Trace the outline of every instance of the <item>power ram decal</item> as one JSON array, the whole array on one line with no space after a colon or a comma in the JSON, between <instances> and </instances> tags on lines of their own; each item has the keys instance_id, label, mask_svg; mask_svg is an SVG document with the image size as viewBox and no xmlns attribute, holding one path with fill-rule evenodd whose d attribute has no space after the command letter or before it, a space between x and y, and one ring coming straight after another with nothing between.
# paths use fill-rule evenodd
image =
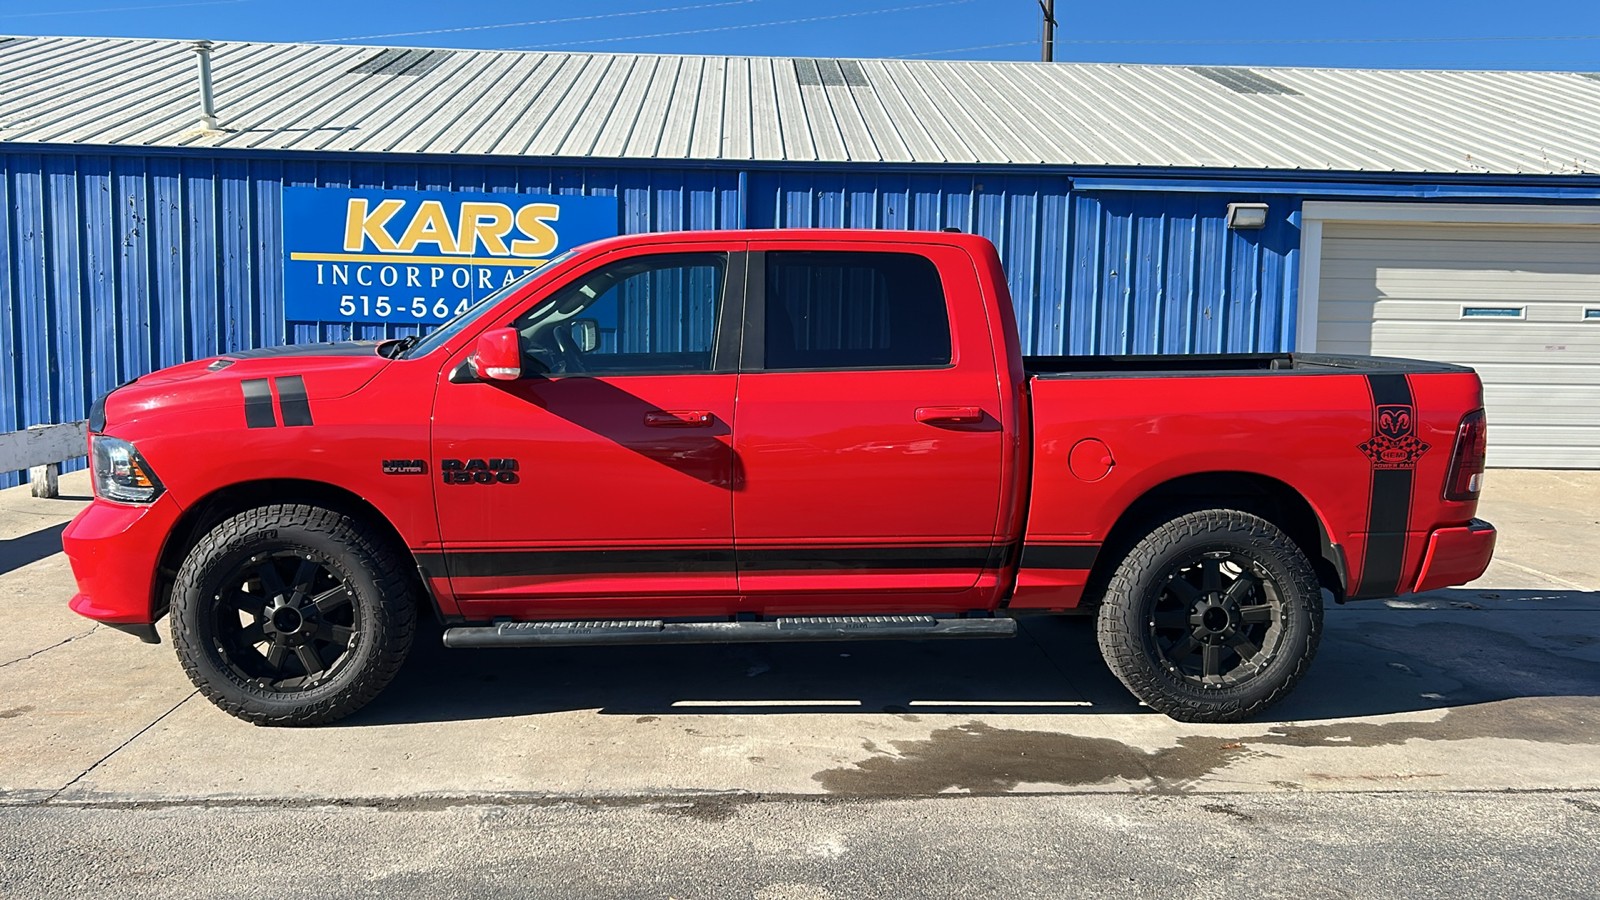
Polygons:
<instances>
[{"instance_id":1,"label":"power ram decal","mask_svg":"<svg viewBox=\"0 0 1600 900\"><path fill-rule=\"evenodd\" d=\"M1431 446L1418 439L1415 433L1415 409L1408 403L1381 405L1375 407L1374 437L1358 446L1371 459L1374 469L1412 469L1423 455Z\"/></svg>"},{"instance_id":2,"label":"power ram decal","mask_svg":"<svg viewBox=\"0 0 1600 900\"><path fill-rule=\"evenodd\" d=\"M1417 437L1415 404L1408 377L1402 374L1374 374L1366 376L1373 403L1373 436L1357 447L1371 460L1372 470L1365 552L1359 582L1352 594L1352 600L1395 596L1400 590L1413 496L1415 467L1418 461L1431 447Z\"/></svg>"}]
</instances>

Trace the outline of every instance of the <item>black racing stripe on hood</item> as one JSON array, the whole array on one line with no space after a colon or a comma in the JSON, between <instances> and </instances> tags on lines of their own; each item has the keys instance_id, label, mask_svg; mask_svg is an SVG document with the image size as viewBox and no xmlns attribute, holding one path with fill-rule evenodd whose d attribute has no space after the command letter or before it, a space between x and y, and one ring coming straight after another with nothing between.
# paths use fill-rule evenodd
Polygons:
<instances>
[{"instance_id":1,"label":"black racing stripe on hood","mask_svg":"<svg viewBox=\"0 0 1600 900\"><path fill-rule=\"evenodd\" d=\"M289 357L334 356L367 356L376 354L376 348L383 342L373 341L346 341L258 348L223 354L223 358L238 360Z\"/></svg>"},{"instance_id":2,"label":"black racing stripe on hood","mask_svg":"<svg viewBox=\"0 0 1600 900\"><path fill-rule=\"evenodd\" d=\"M273 406L273 399L267 378L245 379L240 382L243 398L247 428L270 428L277 427L277 421Z\"/></svg>"},{"instance_id":3,"label":"black racing stripe on hood","mask_svg":"<svg viewBox=\"0 0 1600 900\"><path fill-rule=\"evenodd\" d=\"M279 377L275 379L283 425L287 427L310 426L313 422L303 377L296 375Z\"/></svg>"}]
</instances>

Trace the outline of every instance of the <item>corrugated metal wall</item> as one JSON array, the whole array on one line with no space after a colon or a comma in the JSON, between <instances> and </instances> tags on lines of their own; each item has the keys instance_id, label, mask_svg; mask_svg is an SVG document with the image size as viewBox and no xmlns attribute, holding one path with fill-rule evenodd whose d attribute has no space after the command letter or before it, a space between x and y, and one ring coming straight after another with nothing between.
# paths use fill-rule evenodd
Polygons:
<instances>
[{"instance_id":1,"label":"corrugated metal wall","mask_svg":"<svg viewBox=\"0 0 1600 900\"><path fill-rule=\"evenodd\" d=\"M404 333L405 327L283 322L280 189L293 185L618 195L624 232L751 227L961 228L995 240L1005 262L1027 353L1050 354L1253 351L1289 349L1293 336L1299 199L1274 195L1270 227L1256 232L1229 232L1223 222L1227 202L1256 198L1195 193L1072 193L1067 176L1003 172L941 175L787 169L749 172L744 194L739 172L732 169L568 167L154 155L3 152L0 260L5 317L0 323L0 431L83 418L94 396L140 374L183 361L252 346Z\"/></svg>"},{"instance_id":2,"label":"corrugated metal wall","mask_svg":"<svg viewBox=\"0 0 1600 900\"><path fill-rule=\"evenodd\" d=\"M1225 221L1227 203L1269 199L1235 194L1110 192L1093 195L1071 192L1067 176L982 175L801 174L751 174L750 223L753 227L957 228L989 237L1000 250L1017 310L1024 351L1032 355L1278 351L1292 349L1298 271L1300 198L1273 195L1268 227L1257 231L1228 231Z\"/></svg>"}]
</instances>

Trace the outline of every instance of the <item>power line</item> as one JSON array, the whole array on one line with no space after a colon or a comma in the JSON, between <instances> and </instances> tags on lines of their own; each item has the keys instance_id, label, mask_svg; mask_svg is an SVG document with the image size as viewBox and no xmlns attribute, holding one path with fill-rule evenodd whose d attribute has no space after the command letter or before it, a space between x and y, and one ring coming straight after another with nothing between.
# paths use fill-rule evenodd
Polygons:
<instances>
[{"instance_id":1,"label":"power line","mask_svg":"<svg viewBox=\"0 0 1600 900\"><path fill-rule=\"evenodd\" d=\"M254 0L201 0L201 2L189 2L118 7L22 13L0 14L0 19L55 16L100 13L113 13L191 7L230 5L252 2Z\"/></svg>"},{"instance_id":2,"label":"power line","mask_svg":"<svg viewBox=\"0 0 1600 900\"><path fill-rule=\"evenodd\" d=\"M1027 45L1034 45L1039 43L1038 39L1018 41L966 47L899 55L889 58L907 59L953 53Z\"/></svg>"},{"instance_id":3,"label":"power line","mask_svg":"<svg viewBox=\"0 0 1600 900\"><path fill-rule=\"evenodd\" d=\"M1600 35L1590 36L1561 36L1491 37L1435 37L1413 38L1282 38L1246 39L1056 39L1055 43L1087 45L1103 44L1116 45L1182 45L1205 44L1229 45L1248 44L1343 44L1508 42L1559 41L1581 41L1600 40Z\"/></svg>"},{"instance_id":4,"label":"power line","mask_svg":"<svg viewBox=\"0 0 1600 900\"><path fill-rule=\"evenodd\" d=\"M1273 44L1355 44L1378 43L1437 43L1547 41L1581 41L1600 40L1600 35L1592 36L1563 36L1412 38L1246 39L1057 39L1053 42L1086 45L1118 45ZM1038 44L1039 40L1035 39L897 55L891 58L905 59L979 50Z\"/></svg>"},{"instance_id":5,"label":"power line","mask_svg":"<svg viewBox=\"0 0 1600 900\"><path fill-rule=\"evenodd\" d=\"M538 49L681 36L813 22L960 5L968 4L974 0L947 0L940 2L793 19L638 35L527 45L504 48L514 50Z\"/></svg>"},{"instance_id":6,"label":"power line","mask_svg":"<svg viewBox=\"0 0 1600 900\"><path fill-rule=\"evenodd\" d=\"M765 0L726 0L717 2L662 8L529 21L470 26L337 38L320 39L319 43L328 43L440 34L566 23L642 15L667 13L750 4ZM229 2L243 2L243 0L229 0Z\"/></svg>"}]
</instances>

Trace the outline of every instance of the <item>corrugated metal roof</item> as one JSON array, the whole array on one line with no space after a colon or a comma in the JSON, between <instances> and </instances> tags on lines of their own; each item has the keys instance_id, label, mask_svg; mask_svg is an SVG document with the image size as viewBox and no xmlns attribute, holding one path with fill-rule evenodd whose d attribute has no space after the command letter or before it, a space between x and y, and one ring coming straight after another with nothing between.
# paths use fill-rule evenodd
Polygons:
<instances>
[{"instance_id":1,"label":"corrugated metal roof","mask_svg":"<svg viewBox=\"0 0 1600 900\"><path fill-rule=\"evenodd\" d=\"M219 43L212 60L221 133L199 133L196 63L188 41L30 37L0 41L0 141L21 143L546 157L1183 167L1433 173L1552 174L1600 173L1600 80L1580 73L1309 69L948 61L848 60L451 50L256 43Z\"/></svg>"}]
</instances>

